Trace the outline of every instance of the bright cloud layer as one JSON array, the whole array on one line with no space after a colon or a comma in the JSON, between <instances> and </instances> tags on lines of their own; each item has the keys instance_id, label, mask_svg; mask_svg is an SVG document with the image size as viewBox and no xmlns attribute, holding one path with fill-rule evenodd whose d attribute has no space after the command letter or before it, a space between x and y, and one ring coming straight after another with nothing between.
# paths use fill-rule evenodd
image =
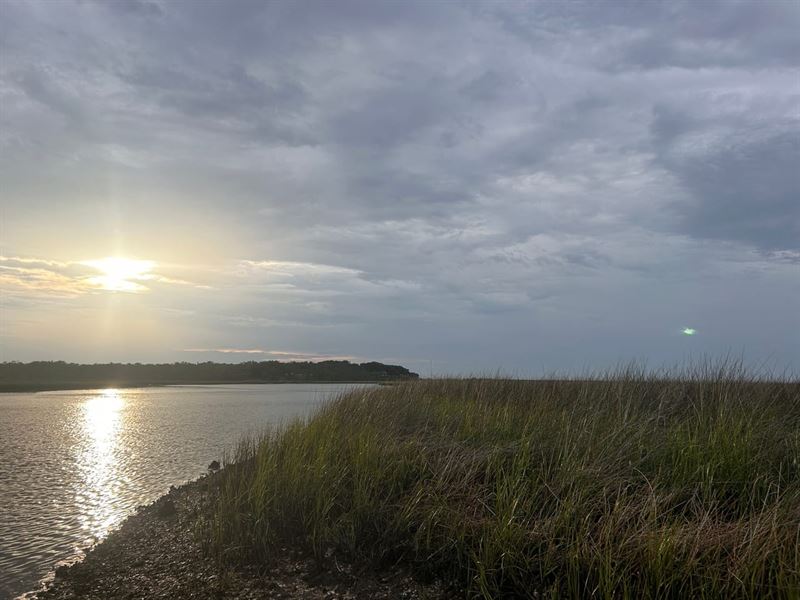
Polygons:
<instances>
[{"instance_id":1,"label":"bright cloud layer","mask_svg":"<svg viewBox=\"0 0 800 600\"><path fill-rule=\"evenodd\" d=\"M154 271L157 267L154 261L115 257L69 262L41 259L0 256L0 281L8 293L46 297L69 297L96 292L115 292L138 293L150 291L147 282L158 283L193 285L189 282L164 276Z\"/></svg>"}]
</instances>

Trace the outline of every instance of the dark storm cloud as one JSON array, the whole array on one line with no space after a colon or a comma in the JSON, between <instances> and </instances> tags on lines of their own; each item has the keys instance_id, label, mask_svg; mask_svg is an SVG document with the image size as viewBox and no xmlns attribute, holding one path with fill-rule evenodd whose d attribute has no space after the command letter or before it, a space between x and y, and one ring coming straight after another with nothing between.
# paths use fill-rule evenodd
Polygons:
<instances>
[{"instance_id":1,"label":"dark storm cloud","mask_svg":"<svg viewBox=\"0 0 800 600\"><path fill-rule=\"evenodd\" d=\"M800 8L792 2L301 2L129 1L113 2L4 3L0 9L0 137L3 210L10 223L0 245L7 256L62 259L38 255L31 240L52 221L65 220L74 231L89 232L100 211L109 230L133 237L152 230L189 248L211 234L184 221L230 230L237 244L212 249L231 263L208 276L216 292L158 301L187 311L211 338L175 343L184 348L264 348L262 335L276 336L278 346L333 354L407 356L440 349L442 338L454 339L453 369L485 364L468 345L488 344L485 356L521 368L535 338L562 358L579 342L585 361L604 360L607 335L620 335L627 355L674 356L687 340L658 337L705 317L728 333L718 335L709 352L748 338L794 361L799 357L783 326L763 331L753 315L768 312L796 322L778 300L797 290L800 108ZM732 297L740 298L726 323L715 307ZM319 337L293 340L305 323ZM758 298L747 295L751 279L764 290ZM230 329L231 319L254 326Z\"/></svg>"},{"instance_id":2,"label":"dark storm cloud","mask_svg":"<svg viewBox=\"0 0 800 600\"><path fill-rule=\"evenodd\" d=\"M664 150L662 160L679 178L691 193L690 198L677 207L681 217L681 223L691 235L746 242L767 250L800 248L800 125L788 121L773 123L763 127L754 126L719 134L712 140L685 140L692 132L676 133Z\"/></svg>"}]
</instances>

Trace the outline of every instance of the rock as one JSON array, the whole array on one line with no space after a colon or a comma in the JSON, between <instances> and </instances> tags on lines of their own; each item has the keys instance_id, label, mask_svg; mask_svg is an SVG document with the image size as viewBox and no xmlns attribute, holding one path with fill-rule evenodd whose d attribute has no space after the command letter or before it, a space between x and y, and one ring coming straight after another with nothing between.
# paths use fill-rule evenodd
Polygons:
<instances>
[{"instance_id":1,"label":"rock","mask_svg":"<svg viewBox=\"0 0 800 600\"><path fill-rule=\"evenodd\" d=\"M173 516L176 512L176 507L174 502L171 498L163 497L158 503L157 514L161 517L166 517Z\"/></svg>"},{"instance_id":2,"label":"rock","mask_svg":"<svg viewBox=\"0 0 800 600\"><path fill-rule=\"evenodd\" d=\"M55 569L55 573L56 577L65 577L68 573L69 567L66 565L61 565Z\"/></svg>"},{"instance_id":3,"label":"rock","mask_svg":"<svg viewBox=\"0 0 800 600\"><path fill-rule=\"evenodd\" d=\"M219 470L220 468L220 464L217 460L213 460L208 466L208 470L214 472Z\"/></svg>"}]
</instances>

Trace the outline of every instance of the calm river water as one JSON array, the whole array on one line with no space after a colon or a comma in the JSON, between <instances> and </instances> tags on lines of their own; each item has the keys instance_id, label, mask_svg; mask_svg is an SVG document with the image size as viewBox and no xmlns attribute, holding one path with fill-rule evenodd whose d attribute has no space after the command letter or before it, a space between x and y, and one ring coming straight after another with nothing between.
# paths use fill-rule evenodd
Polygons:
<instances>
[{"instance_id":1,"label":"calm river water","mask_svg":"<svg viewBox=\"0 0 800 600\"><path fill-rule=\"evenodd\" d=\"M139 505L149 503L174 486L201 475L212 460L221 459L225 450L231 450L241 436L304 415L334 394L353 385L291 384L275 385L182 386L154 388L0 394L0 598L10 598L36 587L58 562L73 558L116 526Z\"/></svg>"}]
</instances>

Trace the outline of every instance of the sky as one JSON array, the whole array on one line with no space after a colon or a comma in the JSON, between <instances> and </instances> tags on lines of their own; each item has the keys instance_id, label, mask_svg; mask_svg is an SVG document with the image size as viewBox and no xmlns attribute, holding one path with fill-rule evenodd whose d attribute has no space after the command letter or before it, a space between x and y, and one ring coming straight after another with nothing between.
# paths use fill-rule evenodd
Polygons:
<instances>
[{"instance_id":1,"label":"sky","mask_svg":"<svg viewBox=\"0 0 800 600\"><path fill-rule=\"evenodd\" d=\"M604 369L633 360L655 368L731 354L755 365L800 369L800 3L792 1L549 2L371 1L238 2L141 0L32 2L2 1L0 17L0 360L138 361L377 360L404 365L421 373L535 375Z\"/></svg>"}]
</instances>

